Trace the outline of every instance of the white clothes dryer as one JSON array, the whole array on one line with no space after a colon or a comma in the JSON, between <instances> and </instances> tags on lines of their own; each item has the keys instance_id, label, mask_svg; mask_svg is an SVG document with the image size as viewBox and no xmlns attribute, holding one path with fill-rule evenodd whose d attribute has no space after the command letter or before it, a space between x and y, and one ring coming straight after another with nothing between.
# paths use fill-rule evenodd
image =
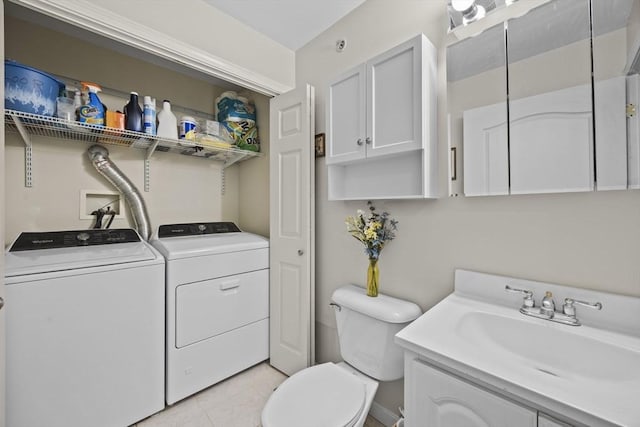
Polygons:
<instances>
[{"instance_id":1,"label":"white clothes dryer","mask_svg":"<svg viewBox=\"0 0 640 427\"><path fill-rule=\"evenodd\" d=\"M96 230L22 233L5 254L7 373L7 425L14 427L49 427L128 426L164 408L164 258L132 229Z\"/></svg>"},{"instance_id":2,"label":"white clothes dryer","mask_svg":"<svg viewBox=\"0 0 640 427\"><path fill-rule=\"evenodd\" d=\"M171 404L267 359L269 354L269 241L265 237L242 231L232 222L213 222L163 225L158 228L157 239L151 242L166 259L166 295L167 299L166 326L166 402Z\"/></svg>"}]
</instances>

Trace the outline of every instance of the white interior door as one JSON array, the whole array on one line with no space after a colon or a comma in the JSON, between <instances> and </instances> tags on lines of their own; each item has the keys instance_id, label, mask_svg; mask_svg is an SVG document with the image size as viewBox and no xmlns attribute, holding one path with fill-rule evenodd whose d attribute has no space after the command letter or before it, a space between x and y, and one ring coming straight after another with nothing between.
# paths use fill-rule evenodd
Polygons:
<instances>
[{"instance_id":1,"label":"white interior door","mask_svg":"<svg viewBox=\"0 0 640 427\"><path fill-rule=\"evenodd\" d=\"M5 416L6 412L5 407L5 351L6 347L5 334L5 311L0 307L0 427L5 427ZM4 245L4 225L5 221L4 182L4 138L5 134L4 129L4 119L0 124L0 240ZM4 3L0 1L0 53L4 59ZM1 280L0 287L0 305L4 303L5 292L4 281L4 257L0 257L0 276ZM0 70L1 81L4 81L4 66ZM0 88L0 93L4 99L4 84ZM0 109L4 118L4 103Z\"/></svg>"},{"instance_id":2,"label":"white interior door","mask_svg":"<svg viewBox=\"0 0 640 427\"><path fill-rule=\"evenodd\" d=\"M314 87L307 85L272 99L270 105L270 306L270 364L288 375L314 364L314 294L314 152L313 146L314 132Z\"/></svg>"}]
</instances>

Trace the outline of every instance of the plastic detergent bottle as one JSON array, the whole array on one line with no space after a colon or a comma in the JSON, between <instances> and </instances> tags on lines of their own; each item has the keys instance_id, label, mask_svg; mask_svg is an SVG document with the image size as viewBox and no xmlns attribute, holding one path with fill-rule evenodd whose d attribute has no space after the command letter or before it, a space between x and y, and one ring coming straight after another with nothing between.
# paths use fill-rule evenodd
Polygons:
<instances>
[{"instance_id":1,"label":"plastic detergent bottle","mask_svg":"<svg viewBox=\"0 0 640 427\"><path fill-rule=\"evenodd\" d=\"M75 90L74 100L73 105L76 117L76 121L78 119L79 115L79 110L82 105L82 100L81 93L79 90Z\"/></svg>"},{"instance_id":2,"label":"plastic detergent bottle","mask_svg":"<svg viewBox=\"0 0 640 427\"><path fill-rule=\"evenodd\" d=\"M97 84L89 82L82 82L83 89L87 89L89 93L89 98L87 103L79 108L78 119L81 122L94 125L105 126L105 113L106 109L100 100L97 94L102 89Z\"/></svg>"},{"instance_id":3,"label":"plastic detergent bottle","mask_svg":"<svg viewBox=\"0 0 640 427\"><path fill-rule=\"evenodd\" d=\"M157 132L157 136L159 137L178 140L177 118L176 117L171 110L171 105L169 100L164 100L162 109L157 115L158 121Z\"/></svg>"},{"instance_id":4,"label":"plastic detergent bottle","mask_svg":"<svg viewBox=\"0 0 640 427\"><path fill-rule=\"evenodd\" d=\"M143 132L143 113L138 101L138 92L131 92L129 102L125 105L124 109L125 119L125 129L138 132Z\"/></svg>"},{"instance_id":5,"label":"plastic detergent bottle","mask_svg":"<svg viewBox=\"0 0 640 427\"><path fill-rule=\"evenodd\" d=\"M152 99L150 96L145 96L143 103L143 115L144 119L143 121L144 133L152 135L155 135L157 131L156 128L156 105L155 98Z\"/></svg>"}]
</instances>

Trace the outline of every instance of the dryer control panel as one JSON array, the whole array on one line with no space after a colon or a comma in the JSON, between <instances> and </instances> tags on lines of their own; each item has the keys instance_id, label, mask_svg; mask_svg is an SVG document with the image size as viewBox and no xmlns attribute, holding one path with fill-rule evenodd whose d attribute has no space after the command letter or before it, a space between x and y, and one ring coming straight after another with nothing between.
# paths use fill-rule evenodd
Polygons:
<instances>
[{"instance_id":1,"label":"dryer control panel","mask_svg":"<svg viewBox=\"0 0 640 427\"><path fill-rule=\"evenodd\" d=\"M141 240L137 232L132 229L89 229L85 230L60 231L46 232L23 232L14 242L10 248L9 252L47 249L64 248L71 247L101 245L121 243L140 242Z\"/></svg>"},{"instance_id":2,"label":"dryer control panel","mask_svg":"<svg viewBox=\"0 0 640 427\"><path fill-rule=\"evenodd\" d=\"M184 236L188 236L208 234L215 234L241 232L241 230L232 222L212 222L208 223L197 223L177 224L161 225L158 230L158 237L162 238Z\"/></svg>"}]
</instances>

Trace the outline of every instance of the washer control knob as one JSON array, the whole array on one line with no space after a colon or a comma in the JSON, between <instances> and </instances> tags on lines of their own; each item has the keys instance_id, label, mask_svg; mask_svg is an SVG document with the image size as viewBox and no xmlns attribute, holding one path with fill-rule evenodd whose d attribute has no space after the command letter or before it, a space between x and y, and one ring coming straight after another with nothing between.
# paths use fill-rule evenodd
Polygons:
<instances>
[{"instance_id":1,"label":"washer control knob","mask_svg":"<svg viewBox=\"0 0 640 427\"><path fill-rule=\"evenodd\" d=\"M90 234L85 232L81 232L83 233L79 233L76 237L77 240L81 242L85 242L89 240L90 238Z\"/></svg>"},{"instance_id":2,"label":"washer control knob","mask_svg":"<svg viewBox=\"0 0 640 427\"><path fill-rule=\"evenodd\" d=\"M206 225L202 224L198 224L198 229L201 233L202 232L206 231Z\"/></svg>"}]
</instances>

